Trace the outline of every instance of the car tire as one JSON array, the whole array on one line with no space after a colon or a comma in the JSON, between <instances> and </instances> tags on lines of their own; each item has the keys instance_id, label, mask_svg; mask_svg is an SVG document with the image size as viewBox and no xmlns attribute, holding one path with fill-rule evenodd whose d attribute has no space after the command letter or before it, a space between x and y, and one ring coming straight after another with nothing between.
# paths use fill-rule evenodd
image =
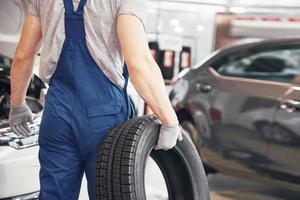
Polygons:
<instances>
[{"instance_id":1,"label":"car tire","mask_svg":"<svg viewBox=\"0 0 300 200\"><path fill-rule=\"evenodd\" d=\"M150 155L159 167L164 177L168 190L169 200L205 200L210 199L208 186L204 169L200 157L189 136L183 135L183 141L179 142L173 149L168 151L158 150L153 150L158 138L160 126L159 121L153 116L145 116L143 117L135 118L113 129L107 136L101 146L96 163L94 188L95 192L95 199L100 200L146 200L145 185L144 181L145 175L145 168L147 159Z\"/></svg>"},{"instance_id":2,"label":"car tire","mask_svg":"<svg viewBox=\"0 0 300 200\"><path fill-rule=\"evenodd\" d=\"M184 122L180 123L181 127L189 133L189 135L197 149L200 148L201 148L201 142L199 136L195 127L192 122L188 121L182 121Z\"/></svg>"}]
</instances>

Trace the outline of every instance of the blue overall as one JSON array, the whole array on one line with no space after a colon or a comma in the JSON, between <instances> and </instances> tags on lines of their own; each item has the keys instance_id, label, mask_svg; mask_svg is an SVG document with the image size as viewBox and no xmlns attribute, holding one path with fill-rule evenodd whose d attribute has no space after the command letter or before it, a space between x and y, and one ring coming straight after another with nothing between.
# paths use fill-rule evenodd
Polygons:
<instances>
[{"instance_id":1,"label":"blue overall","mask_svg":"<svg viewBox=\"0 0 300 200\"><path fill-rule=\"evenodd\" d=\"M126 81L125 89L122 89L113 84L104 74L94 61L90 54L86 44L83 14L85 5L87 0L81 0L78 7L77 11L74 11L72 0L64 0L65 12L65 35L66 37L58 63L57 69L51 79L49 88L46 98L46 102L40 128L39 143L40 146L39 157L41 167L40 172L40 185L41 183L40 196L40 200L77 200L79 195L83 173L85 173L88 183L88 190L90 199L94 199L93 184L93 174L96 156L99 150L101 142L108 132L119 124L131 118L133 114L127 92L128 74L127 68L125 66L123 75Z\"/></svg>"}]
</instances>

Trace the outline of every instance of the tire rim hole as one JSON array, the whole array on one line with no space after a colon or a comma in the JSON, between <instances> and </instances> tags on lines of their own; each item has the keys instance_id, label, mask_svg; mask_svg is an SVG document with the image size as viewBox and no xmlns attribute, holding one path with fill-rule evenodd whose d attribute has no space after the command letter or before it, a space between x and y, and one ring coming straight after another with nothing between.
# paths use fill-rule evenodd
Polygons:
<instances>
[{"instance_id":1,"label":"tire rim hole","mask_svg":"<svg viewBox=\"0 0 300 200\"><path fill-rule=\"evenodd\" d=\"M146 199L149 200L167 200L169 199L167 186L163 175L159 167L150 155L147 159L145 170L145 185Z\"/></svg>"}]
</instances>

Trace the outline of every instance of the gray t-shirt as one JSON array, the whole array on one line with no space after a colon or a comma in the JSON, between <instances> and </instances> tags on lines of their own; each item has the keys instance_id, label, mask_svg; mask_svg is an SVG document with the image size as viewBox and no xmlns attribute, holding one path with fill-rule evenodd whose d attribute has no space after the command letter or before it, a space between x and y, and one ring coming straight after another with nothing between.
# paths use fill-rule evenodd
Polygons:
<instances>
[{"instance_id":1,"label":"gray t-shirt","mask_svg":"<svg viewBox=\"0 0 300 200\"><path fill-rule=\"evenodd\" d=\"M88 0L85 9L84 14L87 45L89 50L94 60L108 78L114 83L121 88L123 88L125 83L123 75L122 77L124 60L121 49L119 40L117 34L117 28L116 23L118 15L125 14L132 15L138 18L144 23L146 16L146 0ZM43 39L43 44L40 68L40 76L47 84L55 71L65 37L64 22L64 7L63 0L29 0L29 13L40 18L41 22ZM80 0L73 0L74 5L74 9L76 9Z\"/></svg>"}]
</instances>

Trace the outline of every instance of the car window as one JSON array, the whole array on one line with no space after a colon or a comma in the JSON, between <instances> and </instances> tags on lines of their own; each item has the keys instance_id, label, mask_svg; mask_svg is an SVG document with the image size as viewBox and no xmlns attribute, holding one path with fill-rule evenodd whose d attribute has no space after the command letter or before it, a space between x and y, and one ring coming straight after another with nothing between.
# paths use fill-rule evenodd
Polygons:
<instances>
[{"instance_id":1,"label":"car window","mask_svg":"<svg viewBox=\"0 0 300 200\"><path fill-rule=\"evenodd\" d=\"M281 82L299 84L300 86L300 48L290 48L260 51L251 51L242 55L228 55L225 61L217 70L220 74L227 76L232 76L245 78L267 80Z\"/></svg>"}]
</instances>

